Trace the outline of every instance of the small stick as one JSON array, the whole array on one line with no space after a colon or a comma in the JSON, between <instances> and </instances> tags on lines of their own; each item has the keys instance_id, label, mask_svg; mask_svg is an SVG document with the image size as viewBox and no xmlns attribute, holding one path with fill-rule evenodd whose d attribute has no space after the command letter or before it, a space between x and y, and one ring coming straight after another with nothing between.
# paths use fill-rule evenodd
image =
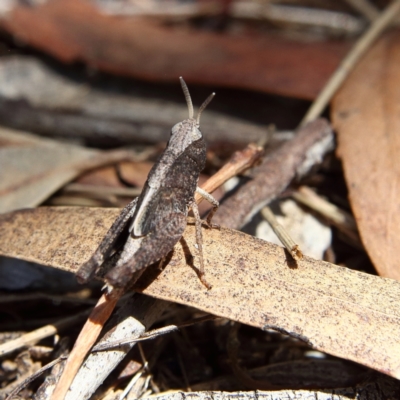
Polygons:
<instances>
[{"instance_id":1,"label":"small stick","mask_svg":"<svg viewBox=\"0 0 400 400\"><path fill-rule=\"evenodd\" d=\"M303 254L299 247L290 236L286 230L277 220L271 209L266 205L261 211L262 215L269 224L273 230L276 235L292 256L296 261L298 261L303 258Z\"/></svg>"},{"instance_id":2,"label":"small stick","mask_svg":"<svg viewBox=\"0 0 400 400\"><path fill-rule=\"evenodd\" d=\"M350 52L342 61L338 68L330 78L325 86L313 103L300 124L303 125L319 117L328 104L331 99L360 59L366 52L378 37L390 24L396 17L400 10L400 0L393 0L380 15L371 25L369 29L364 33L354 46Z\"/></svg>"},{"instance_id":3,"label":"small stick","mask_svg":"<svg viewBox=\"0 0 400 400\"><path fill-rule=\"evenodd\" d=\"M235 152L227 163L215 174L206 181L201 187L205 192L211 193L231 178L245 171L260 162L263 154L263 148L250 143L245 149ZM205 199L199 193L195 193L195 202L199 204Z\"/></svg>"},{"instance_id":4,"label":"small stick","mask_svg":"<svg viewBox=\"0 0 400 400\"><path fill-rule=\"evenodd\" d=\"M100 298L81 331L71 352L68 358L62 374L56 386L51 399L54 400L64 400L66 393L67 393L72 382L83 361L93 344L97 339L105 323L108 319L114 309L117 302L122 294L122 292L116 291L112 295L108 294L103 294Z\"/></svg>"},{"instance_id":5,"label":"small stick","mask_svg":"<svg viewBox=\"0 0 400 400\"><path fill-rule=\"evenodd\" d=\"M165 334L177 331L181 328L212 320L220 318L212 315L207 315L178 325L171 325L165 326L161 328L154 329L145 333L139 337L129 337L119 340L107 343L100 343L92 348L92 352L103 351L113 348L119 347L128 344L141 341L150 340L154 339Z\"/></svg>"}]
</instances>

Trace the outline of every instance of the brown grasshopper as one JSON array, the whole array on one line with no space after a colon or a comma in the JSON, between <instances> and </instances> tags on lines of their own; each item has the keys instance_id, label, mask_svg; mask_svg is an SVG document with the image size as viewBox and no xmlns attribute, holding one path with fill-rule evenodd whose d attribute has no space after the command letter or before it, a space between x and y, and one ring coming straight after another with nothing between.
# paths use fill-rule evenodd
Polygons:
<instances>
[{"instance_id":1,"label":"brown grasshopper","mask_svg":"<svg viewBox=\"0 0 400 400\"><path fill-rule=\"evenodd\" d=\"M184 80L180 77L181 84L189 110L189 118L173 126L170 138L166 148L151 170L140 196L126 206L111 227L95 252L89 260L81 266L77 273L78 281L83 284L99 272L99 268L116 252L116 243L129 224L129 235L123 249L119 254L112 267L105 275L106 282L113 287L123 289L131 283L133 274L143 269L166 256L182 236L187 224L188 210L192 209L195 217L196 237L200 261L199 276L202 283L208 288L211 288L204 277L204 265L202 247L202 236L201 225L205 222L200 219L197 205L194 200L194 195L196 191L212 204L213 208L207 217L207 225L211 227L211 219L220 204L212 196L197 186L199 175L205 166L206 158L206 146L199 128L201 114L212 99L216 93L211 94L201 106L196 119L194 117L193 107L190 95Z\"/></svg>"}]
</instances>

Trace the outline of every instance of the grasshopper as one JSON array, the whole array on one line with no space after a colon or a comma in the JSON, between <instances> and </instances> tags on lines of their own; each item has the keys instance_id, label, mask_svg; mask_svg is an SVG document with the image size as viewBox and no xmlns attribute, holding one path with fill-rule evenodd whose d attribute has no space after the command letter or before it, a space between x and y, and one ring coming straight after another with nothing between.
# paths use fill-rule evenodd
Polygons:
<instances>
[{"instance_id":1,"label":"grasshopper","mask_svg":"<svg viewBox=\"0 0 400 400\"><path fill-rule=\"evenodd\" d=\"M200 261L199 276L200 280L207 288L211 287L207 282L204 276L204 264L202 246L202 224L205 223L212 228L211 219L220 204L211 195L197 186L200 173L204 168L206 160L206 146L200 128L200 116L215 94L211 94L200 107L197 118L194 118L193 104L185 81L180 76L180 81L188 107L189 118L174 125L166 148L158 160L151 169L141 194L124 208L107 233L97 249L90 259L80 267L77 273L79 283L85 283L95 275L103 264L112 264L104 277L107 283L116 289L124 289L131 283L133 274L166 257L182 236L187 224L188 211L191 207L195 218L196 238ZM201 221L197 205L193 199L196 191L213 205L206 221ZM116 250L116 243L126 229L129 225L129 235L122 251L118 252L118 258L113 262L109 262Z\"/></svg>"}]
</instances>

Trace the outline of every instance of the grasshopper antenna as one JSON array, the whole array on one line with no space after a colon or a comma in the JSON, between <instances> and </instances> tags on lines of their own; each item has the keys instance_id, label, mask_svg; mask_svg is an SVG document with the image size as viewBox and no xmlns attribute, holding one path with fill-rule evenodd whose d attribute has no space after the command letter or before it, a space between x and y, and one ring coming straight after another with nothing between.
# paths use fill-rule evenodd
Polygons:
<instances>
[{"instance_id":1,"label":"grasshopper antenna","mask_svg":"<svg viewBox=\"0 0 400 400\"><path fill-rule=\"evenodd\" d=\"M192 119L194 114L192 101L190 95L188 88L185 82L182 77L179 77L182 89L183 89L184 95L188 106L189 114L189 118Z\"/></svg>"},{"instance_id":2,"label":"grasshopper antenna","mask_svg":"<svg viewBox=\"0 0 400 400\"><path fill-rule=\"evenodd\" d=\"M208 98L204 101L199 110L197 118L197 124L199 127L200 121L200 117L202 113L204 110L214 97L215 96L215 92L212 93L212 94L208 96Z\"/></svg>"}]
</instances>

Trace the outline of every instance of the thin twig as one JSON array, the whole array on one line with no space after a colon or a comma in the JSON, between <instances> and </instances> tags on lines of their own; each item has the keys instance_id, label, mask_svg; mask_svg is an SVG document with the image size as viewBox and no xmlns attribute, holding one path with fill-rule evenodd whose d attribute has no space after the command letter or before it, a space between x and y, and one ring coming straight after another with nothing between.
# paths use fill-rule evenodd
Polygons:
<instances>
[{"instance_id":1,"label":"thin twig","mask_svg":"<svg viewBox=\"0 0 400 400\"><path fill-rule=\"evenodd\" d=\"M245 171L260 162L263 154L263 148L253 144L249 144L245 149L235 152L227 163L215 174L206 181L201 187L205 192L211 193L226 182L231 178ZM199 204L205 199L200 194L196 193L195 198L196 203Z\"/></svg>"},{"instance_id":2,"label":"thin twig","mask_svg":"<svg viewBox=\"0 0 400 400\"><path fill-rule=\"evenodd\" d=\"M282 243L290 253L295 260L297 261L303 258L303 254L299 247L290 236L286 230L277 220L271 209L266 205L261 211L262 216L264 217L269 224L276 235Z\"/></svg>"},{"instance_id":3,"label":"thin twig","mask_svg":"<svg viewBox=\"0 0 400 400\"><path fill-rule=\"evenodd\" d=\"M208 315L187 322L182 324L176 325L170 325L160 328L145 332L142 336L138 337L129 337L116 341L105 343L101 343L93 347L92 352L102 351L122 346L126 344L138 342L140 341L151 340L165 334L177 331L181 328L189 326L211 320L217 319L218 317L212 315Z\"/></svg>"},{"instance_id":4,"label":"thin twig","mask_svg":"<svg viewBox=\"0 0 400 400\"><path fill-rule=\"evenodd\" d=\"M332 97L336 92L353 69L356 64L369 48L372 44L379 36L390 24L396 17L400 10L400 0L394 0L380 15L371 25L369 29L364 33L354 46L350 52L343 60L338 68L331 77L323 89L313 103L300 124L303 125L319 117L328 104Z\"/></svg>"},{"instance_id":5,"label":"thin twig","mask_svg":"<svg viewBox=\"0 0 400 400\"><path fill-rule=\"evenodd\" d=\"M87 320L78 337L76 343L69 356L61 377L56 386L51 399L54 400L63 400L70 386L86 355L97 339L104 325L105 321L107 321L122 293L116 291L111 295L103 294Z\"/></svg>"}]
</instances>

